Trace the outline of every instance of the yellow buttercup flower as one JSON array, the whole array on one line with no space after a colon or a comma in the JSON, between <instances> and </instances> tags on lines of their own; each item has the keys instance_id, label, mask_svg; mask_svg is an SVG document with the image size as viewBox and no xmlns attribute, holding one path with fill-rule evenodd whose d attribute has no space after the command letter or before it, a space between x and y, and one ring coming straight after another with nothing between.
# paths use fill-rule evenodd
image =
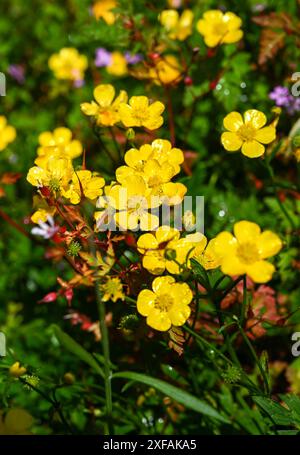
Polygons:
<instances>
[{"instance_id":1,"label":"yellow buttercup flower","mask_svg":"<svg viewBox=\"0 0 300 455\"><path fill-rule=\"evenodd\" d=\"M67 188L74 172L72 164L71 159L62 155L58 152L55 152L48 157L47 162L44 168L37 166L30 168L27 175L27 181L32 185L38 187L48 187L55 193L59 193L63 189Z\"/></svg>"},{"instance_id":2,"label":"yellow buttercup flower","mask_svg":"<svg viewBox=\"0 0 300 455\"><path fill-rule=\"evenodd\" d=\"M101 126L112 126L116 123L120 121L119 109L121 103L126 103L128 99L127 93L122 90L119 95L115 99L115 90L113 86L109 84L103 84L97 86L94 90L94 97L97 103L93 101L90 103L85 103L81 104L81 108L82 112L86 115L95 117L97 124Z\"/></svg>"},{"instance_id":3,"label":"yellow buttercup flower","mask_svg":"<svg viewBox=\"0 0 300 455\"><path fill-rule=\"evenodd\" d=\"M188 36L192 34L192 27L194 15L192 11L188 9L184 10L180 17L178 11L172 9L164 10L160 15L160 21L163 26L167 32L169 37L172 39L177 39L183 42Z\"/></svg>"},{"instance_id":4,"label":"yellow buttercup flower","mask_svg":"<svg viewBox=\"0 0 300 455\"><path fill-rule=\"evenodd\" d=\"M267 120L265 114L260 111L253 109L245 111L244 120L239 112L232 112L225 117L223 121L224 127L229 131L223 133L221 137L221 142L226 150L232 152L240 150L244 155L250 158L255 158L264 154L265 150L264 144L268 144L275 140L276 136L276 129L273 125L266 126Z\"/></svg>"},{"instance_id":5,"label":"yellow buttercup flower","mask_svg":"<svg viewBox=\"0 0 300 455\"><path fill-rule=\"evenodd\" d=\"M41 167L45 167L48 158L52 153L57 151L63 154L72 159L79 157L82 153L83 149L81 142L77 140L72 139L72 132L68 128L62 127L58 127L52 132L48 131L44 132L39 135L39 146L37 151L38 157L35 161L35 164Z\"/></svg>"},{"instance_id":6,"label":"yellow buttercup flower","mask_svg":"<svg viewBox=\"0 0 300 455\"><path fill-rule=\"evenodd\" d=\"M15 377L13 378L18 378L22 376L27 372L26 368L20 365L20 362L17 361L9 368L9 372L10 376Z\"/></svg>"},{"instance_id":7,"label":"yellow buttercup flower","mask_svg":"<svg viewBox=\"0 0 300 455\"><path fill-rule=\"evenodd\" d=\"M7 124L7 120L4 116L0 116L0 151L3 151L9 144L15 140L16 136L16 131L14 127L10 125Z\"/></svg>"},{"instance_id":8,"label":"yellow buttercup flower","mask_svg":"<svg viewBox=\"0 0 300 455\"><path fill-rule=\"evenodd\" d=\"M234 43L240 41L243 35L243 31L240 28L242 24L242 20L235 14L231 12L224 13L219 10L210 10L205 12L202 19L197 22L197 29L200 34L204 37L205 44L210 47L214 47L220 44L227 43Z\"/></svg>"},{"instance_id":9,"label":"yellow buttercup flower","mask_svg":"<svg viewBox=\"0 0 300 455\"><path fill-rule=\"evenodd\" d=\"M204 251L199 251L196 247L194 253L193 257L207 270L210 270L218 268L221 264L221 256L217 254L214 248L215 240L216 239L211 239L208 243Z\"/></svg>"},{"instance_id":10,"label":"yellow buttercup flower","mask_svg":"<svg viewBox=\"0 0 300 455\"><path fill-rule=\"evenodd\" d=\"M41 223L45 223L48 219L49 216L53 216L54 213L56 209L54 208L49 207L49 209L39 209L34 212L31 217L31 221L34 223L38 224Z\"/></svg>"},{"instance_id":11,"label":"yellow buttercup flower","mask_svg":"<svg viewBox=\"0 0 300 455\"><path fill-rule=\"evenodd\" d=\"M130 175L135 174L143 176L147 182L148 180L152 173L152 169L147 168L149 162L153 164L154 163L160 167L161 171L165 175L164 179L169 177L169 180L175 175L180 172L180 166L184 160L183 152L177 148L173 148L171 144L168 140L160 139L152 141L152 144L144 144L138 149L133 148L126 152L124 159L127 166L122 166L117 169L116 174L117 179L120 183Z\"/></svg>"},{"instance_id":12,"label":"yellow buttercup flower","mask_svg":"<svg viewBox=\"0 0 300 455\"><path fill-rule=\"evenodd\" d=\"M193 258L196 250L199 255L204 249L207 242L206 237L200 233L187 235L185 238L180 238L179 230L165 226L161 226L156 230L154 234L150 233L144 234L139 238L137 244L138 250L143 256L143 267L147 269L150 273L157 275L162 274L166 269L169 273L178 274L181 270L181 266L191 267L188 259Z\"/></svg>"},{"instance_id":13,"label":"yellow buttercup flower","mask_svg":"<svg viewBox=\"0 0 300 455\"><path fill-rule=\"evenodd\" d=\"M150 105L149 99L145 96L134 96L129 99L129 104L123 103L120 104L119 111L120 118L123 124L127 127L144 127L150 130L154 130L159 128L163 123L163 118L161 115L165 109L164 104L158 101L154 102Z\"/></svg>"},{"instance_id":14,"label":"yellow buttercup flower","mask_svg":"<svg viewBox=\"0 0 300 455\"><path fill-rule=\"evenodd\" d=\"M255 223L247 221L241 221L234 224L234 236L228 232L221 232L215 239L213 247L214 251L221 259L221 269L223 273L231 276L247 274L254 282L261 283L265 283L271 280L275 267L265 259L275 255L282 249L282 243L279 237L274 233L270 231L261 232L260 227Z\"/></svg>"},{"instance_id":15,"label":"yellow buttercup flower","mask_svg":"<svg viewBox=\"0 0 300 455\"><path fill-rule=\"evenodd\" d=\"M28 435L33 434L29 431L32 424L33 426L34 421L33 417L26 411L20 408L12 408L8 410L4 418L2 410L0 413L0 435Z\"/></svg>"},{"instance_id":16,"label":"yellow buttercup flower","mask_svg":"<svg viewBox=\"0 0 300 455\"><path fill-rule=\"evenodd\" d=\"M182 69L176 57L172 55L165 55L160 58L156 60L151 68L149 69L148 76L151 79L158 85L170 85L178 83L182 78Z\"/></svg>"},{"instance_id":17,"label":"yellow buttercup flower","mask_svg":"<svg viewBox=\"0 0 300 455\"><path fill-rule=\"evenodd\" d=\"M155 278L152 284L152 291L147 289L141 291L138 296L137 303L137 311L143 316L147 317L146 321L149 326L159 331L168 331L172 326L182 326L190 316L191 312L189 305L191 303L193 296L192 291L186 283L177 283L173 277L167 276Z\"/></svg>"},{"instance_id":18,"label":"yellow buttercup flower","mask_svg":"<svg viewBox=\"0 0 300 455\"><path fill-rule=\"evenodd\" d=\"M114 219L119 227L125 230L135 230L139 227L144 231L155 230L159 224L159 217L149 212L150 208L157 208L160 204L159 198L151 196L151 191L147 186L143 178L139 176L133 175L124 180L122 185L113 185L109 193L110 203L117 211L114 215Z\"/></svg>"},{"instance_id":19,"label":"yellow buttercup flower","mask_svg":"<svg viewBox=\"0 0 300 455\"><path fill-rule=\"evenodd\" d=\"M116 16L114 12L112 10L117 7L117 2L114 0L101 0L95 2L92 8L93 14L98 21L101 17L108 25L112 25L115 21Z\"/></svg>"},{"instance_id":20,"label":"yellow buttercup flower","mask_svg":"<svg viewBox=\"0 0 300 455\"><path fill-rule=\"evenodd\" d=\"M103 284L100 287L103 294L102 299L102 301L106 302L109 301L115 302L119 299L123 301L125 299L125 295L123 291L123 286L120 279L116 277L117 278L108 278L108 280Z\"/></svg>"},{"instance_id":21,"label":"yellow buttercup flower","mask_svg":"<svg viewBox=\"0 0 300 455\"><path fill-rule=\"evenodd\" d=\"M106 66L106 71L110 74L116 76L123 76L127 74L128 72L127 62L126 59L123 54L117 51L111 53L111 59L110 64Z\"/></svg>"},{"instance_id":22,"label":"yellow buttercup flower","mask_svg":"<svg viewBox=\"0 0 300 455\"><path fill-rule=\"evenodd\" d=\"M67 190L62 190L62 195L68 199L70 199L71 204L77 204L81 201L81 197L83 196L89 199L94 200L101 195L102 195L103 191L102 189L105 184L105 180L97 174L93 174L90 170L79 170L74 172L72 176L71 182Z\"/></svg>"},{"instance_id":23,"label":"yellow buttercup flower","mask_svg":"<svg viewBox=\"0 0 300 455\"><path fill-rule=\"evenodd\" d=\"M82 55L74 48L62 48L57 54L53 54L49 59L48 63L50 68L54 73L55 77L58 79L76 81L84 79L84 73L88 66L88 61L86 56Z\"/></svg>"}]
</instances>

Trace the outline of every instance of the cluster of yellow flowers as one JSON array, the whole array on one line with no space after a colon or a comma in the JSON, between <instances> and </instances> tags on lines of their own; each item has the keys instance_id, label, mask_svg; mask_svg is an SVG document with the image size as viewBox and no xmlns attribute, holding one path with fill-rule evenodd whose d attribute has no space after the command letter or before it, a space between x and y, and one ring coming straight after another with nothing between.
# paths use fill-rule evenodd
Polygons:
<instances>
[{"instance_id":1,"label":"cluster of yellow flowers","mask_svg":"<svg viewBox=\"0 0 300 455\"><path fill-rule=\"evenodd\" d=\"M35 166L30 168L27 175L27 179L29 183L38 188L46 187L49 188L53 195L60 195L70 200L71 204L78 204L83 196L93 200L102 194L102 189L105 184L104 179L97 174L85 169L75 171L73 167L72 160L82 154L82 144L77 140L72 140L72 133L68 128L60 127L51 132L44 132L39 137L39 145L35 162ZM34 222L45 221L48 212L44 208L33 215L32 219Z\"/></svg>"},{"instance_id":2,"label":"cluster of yellow flowers","mask_svg":"<svg viewBox=\"0 0 300 455\"><path fill-rule=\"evenodd\" d=\"M148 98L144 96L134 96L130 98L128 103L128 96L126 92L122 90L119 95L115 98L115 90L113 86L109 84L103 84L96 87L94 91L94 97L96 101L81 104L81 109L84 114L95 118L96 123L100 126L112 126L120 122L126 127L144 127L150 130L158 129L163 123L163 118L161 115L165 108L162 102L156 101L151 104Z\"/></svg>"},{"instance_id":3,"label":"cluster of yellow flowers","mask_svg":"<svg viewBox=\"0 0 300 455\"><path fill-rule=\"evenodd\" d=\"M197 30L204 38L204 41L207 46L212 48L222 44L239 42L244 34L241 29L242 21L236 14L229 12L224 13L219 10L208 10L196 24ZM170 39L183 41L189 37L192 33L194 15L192 11L188 9L184 10L180 16L176 9L163 10L159 17L161 23Z\"/></svg>"}]
</instances>

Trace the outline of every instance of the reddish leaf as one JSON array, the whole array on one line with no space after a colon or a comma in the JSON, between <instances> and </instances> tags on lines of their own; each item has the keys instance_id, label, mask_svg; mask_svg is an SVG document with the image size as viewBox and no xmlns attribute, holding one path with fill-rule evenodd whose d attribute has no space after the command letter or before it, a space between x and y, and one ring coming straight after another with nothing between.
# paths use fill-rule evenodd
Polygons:
<instances>
[{"instance_id":1,"label":"reddish leaf","mask_svg":"<svg viewBox=\"0 0 300 455\"><path fill-rule=\"evenodd\" d=\"M260 49L258 63L261 65L265 64L269 60L273 59L277 55L278 51L284 47L284 43L285 35L284 33L278 33L270 29L264 29L261 34L260 43Z\"/></svg>"},{"instance_id":2,"label":"reddish leaf","mask_svg":"<svg viewBox=\"0 0 300 455\"><path fill-rule=\"evenodd\" d=\"M273 13L271 13L267 15L262 15L254 17L252 19L256 24L264 27L275 28L292 28L293 26L292 21L289 15L283 12L279 13L271 12Z\"/></svg>"},{"instance_id":3,"label":"reddish leaf","mask_svg":"<svg viewBox=\"0 0 300 455\"><path fill-rule=\"evenodd\" d=\"M8 173L4 173L1 178L1 183L6 184L13 184L18 180L21 178L22 174L20 173L14 173L6 172Z\"/></svg>"}]
</instances>

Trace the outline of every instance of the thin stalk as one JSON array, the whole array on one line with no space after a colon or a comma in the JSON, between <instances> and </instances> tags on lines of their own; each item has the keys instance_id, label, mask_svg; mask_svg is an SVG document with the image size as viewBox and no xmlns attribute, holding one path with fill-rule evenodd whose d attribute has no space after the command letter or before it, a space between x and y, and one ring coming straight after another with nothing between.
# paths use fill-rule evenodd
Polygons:
<instances>
[{"instance_id":1,"label":"thin stalk","mask_svg":"<svg viewBox=\"0 0 300 455\"><path fill-rule=\"evenodd\" d=\"M243 339L247 345L253 357L253 358L259 369L264 383L264 388L267 395L270 395L270 391L268 379L265 371L261 364L261 363L249 339L240 325L238 321L237 320L237 325Z\"/></svg>"}]
</instances>

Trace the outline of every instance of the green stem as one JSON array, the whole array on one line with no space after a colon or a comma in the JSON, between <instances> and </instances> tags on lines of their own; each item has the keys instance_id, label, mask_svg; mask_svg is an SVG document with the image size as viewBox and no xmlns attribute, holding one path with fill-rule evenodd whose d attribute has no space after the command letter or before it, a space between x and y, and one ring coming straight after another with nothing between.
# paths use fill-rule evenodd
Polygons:
<instances>
[{"instance_id":1,"label":"green stem","mask_svg":"<svg viewBox=\"0 0 300 455\"><path fill-rule=\"evenodd\" d=\"M268 379L265 371L249 339L240 325L239 321L236 321L239 330L241 334L243 339L247 345L253 357L253 358L259 369L264 383L264 388L267 395L270 395L270 391Z\"/></svg>"},{"instance_id":2,"label":"green stem","mask_svg":"<svg viewBox=\"0 0 300 455\"><path fill-rule=\"evenodd\" d=\"M109 338L108 331L105 320L105 303L103 302L100 287L98 280L96 282L96 293L97 303L102 341L103 354L105 362L104 363L104 378L105 390L106 410L107 422L106 435L113 435L114 433L112 415L112 399L111 378L112 374L110 366L110 357Z\"/></svg>"}]
</instances>

